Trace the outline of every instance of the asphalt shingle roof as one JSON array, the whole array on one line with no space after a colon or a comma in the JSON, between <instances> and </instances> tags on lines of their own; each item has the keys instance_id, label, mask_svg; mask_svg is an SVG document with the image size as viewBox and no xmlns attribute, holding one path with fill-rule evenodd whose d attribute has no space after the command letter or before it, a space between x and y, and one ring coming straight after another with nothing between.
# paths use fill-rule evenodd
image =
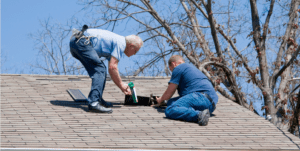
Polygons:
<instances>
[{"instance_id":1,"label":"asphalt shingle roof","mask_svg":"<svg viewBox=\"0 0 300 151\"><path fill-rule=\"evenodd\" d=\"M66 91L68 89L79 89L87 96L90 89L91 80L86 76L57 76L35 75L1 75L1 148L95 148L99 149L103 148L146 149L299 149L300 143L300 139L286 131L278 129L268 121L243 107L219 95L219 102L216 110L210 120L208 126L202 127L195 123L166 119L163 108L156 109L146 106L126 106L122 105L125 96L112 81L107 81L104 94L104 99L115 104L112 114L104 114L87 112L87 104L74 102L70 96ZM146 77L130 78L135 83L138 95L145 96L152 94L161 96L166 88L169 78L158 77L156 78ZM129 83L128 78L122 80Z\"/></svg>"}]
</instances>

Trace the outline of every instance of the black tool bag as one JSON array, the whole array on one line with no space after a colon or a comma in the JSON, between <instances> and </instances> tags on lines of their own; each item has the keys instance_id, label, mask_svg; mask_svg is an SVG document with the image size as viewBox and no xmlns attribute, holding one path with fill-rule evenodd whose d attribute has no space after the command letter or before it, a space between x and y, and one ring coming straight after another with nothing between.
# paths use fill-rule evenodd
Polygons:
<instances>
[{"instance_id":1,"label":"black tool bag","mask_svg":"<svg viewBox=\"0 0 300 151\"><path fill-rule=\"evenodd\" d=\"M150 106L156 104L157 104L156 97L157 96L153 96L151 95L150 97L138 96L137 95L138 101L137 103L134 103L133 99L131 95L125 95L125 100L124 105L134 105L139 106L137 105L144 106Z\"/></svg>"}]
</instances>

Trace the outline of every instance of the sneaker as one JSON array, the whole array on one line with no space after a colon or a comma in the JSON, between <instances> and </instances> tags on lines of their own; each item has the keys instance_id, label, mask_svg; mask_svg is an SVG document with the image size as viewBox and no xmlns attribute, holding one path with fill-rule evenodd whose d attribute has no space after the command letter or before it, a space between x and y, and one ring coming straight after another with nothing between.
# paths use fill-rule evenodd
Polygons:
<instances>
[{"instance_id":1,"label":"sneaker","mask_svg":"<svg viewBox=\"0 0 300 151\"><path fill-rule=\"evenodd\" d=\"M107 108L112 107L113 107L113 104L110 102L106 102L105 100L101 100L101 102L99 101L100 104Z\"/></svg>"},{"instance_id":2,"label":"sneaker","mask_svg":"<svg viewBox=\"0 0 300 151\"><path fill-rule=\"evenodd\" d=\"M198 117L198 124L201 126L206 126L208 123L210 115L210 113L208 109L205 109L205 110L201 112L202 111L199 112Z\"/></svg>"},{"instance_id":3,"label":"sneaker","mask_svg":"<svg viewBox=\"0 0 300 151\"><path fill-rule=\"evenodd\" d=\"M112 113L113 112L111 108L107 108L103 106L98 103L97 104L93 106L90 104L88 106L89 111L100 113Z\"/></svg>"}]
</instances>

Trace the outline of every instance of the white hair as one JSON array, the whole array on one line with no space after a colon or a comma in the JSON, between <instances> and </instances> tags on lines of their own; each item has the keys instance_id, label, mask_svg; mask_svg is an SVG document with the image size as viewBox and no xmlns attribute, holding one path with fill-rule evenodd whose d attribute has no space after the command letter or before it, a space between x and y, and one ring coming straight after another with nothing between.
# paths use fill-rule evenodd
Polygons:
<instances>
[{"instance_id":1,"label":"white hair","mask_svg":"<svg viewBox=\"0 0 300 151\"><path fill-rule=\"evenodd\" d=\"M133 44L133 45L139 47L140 49L143 45L143 41L139 36L135 35L130 35L125 37L126 41L126 43Z\"/></svg>"}]
</instances>

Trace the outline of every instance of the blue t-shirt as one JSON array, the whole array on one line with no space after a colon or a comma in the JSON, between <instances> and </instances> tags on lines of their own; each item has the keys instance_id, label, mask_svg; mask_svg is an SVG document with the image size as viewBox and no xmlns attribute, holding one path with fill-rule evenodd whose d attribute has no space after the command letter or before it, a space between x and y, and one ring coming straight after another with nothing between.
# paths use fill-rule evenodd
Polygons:
<instances>
[{"instance_id":1,"label":"blue t-shirt","mask_svg":"<svg viewBox=\"0 0 300 151\"><path fill-rule=\"evenodd\" d=\"M209 79L198 69L194 66L186 63L183 63L174 68L172 74L171 78L169 82L178 85L178 88L177 88L179 96L181 97L193 92L203 92L209 95L213 100L216 105L218 101L218 97Z\"/></svg>"},{"instance_id":2,"label":"blue t-shirt","mask_svg":"<svg viewBox=\"0 0 300 151\"><path fill-rule=\"evenodd\" d=\"M124 51L126 46L126 42L125 37L106 30L96 29L87 29L85 33L85 36L92 36L91 41L93 46L97 53L100 58L103 57L109 60L110 62L111 56L113 56L119 60L124 56Z\"/></svg>"}]
</instances>

